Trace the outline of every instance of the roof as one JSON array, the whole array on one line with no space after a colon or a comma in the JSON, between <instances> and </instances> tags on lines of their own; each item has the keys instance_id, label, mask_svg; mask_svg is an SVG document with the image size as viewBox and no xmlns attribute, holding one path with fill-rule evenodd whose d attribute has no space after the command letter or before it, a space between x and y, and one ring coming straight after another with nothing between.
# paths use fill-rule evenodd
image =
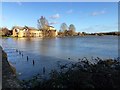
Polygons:
<instances>
[{"instance_id":1,"label":"roof","mask_svg":"<svg viewBox=\"0 0 120 90\"><path fill-rule=\"evenodd\" d=\"M39 30L33 27L29 27L27 26L28 29L33 30Z\"/></svg>"},{"instance_id":2,"label":"roof","mask_svg":"<svg viewBox=\"0 0 120 90\"><path fill-rule=\"evenodd\" d=\"M19 26L15 26L12 28L20 29L24 29L24 27Z\"/></svg>"},{"instance_id":3,"label":"roof","mask_svg":"<svg viewBox=\"0 0 120 90\"><path fill-rule=\"evenodd\" d=\"M49 26L49 27L53 27L54 28L53 26Z\"/></svg>"},{"instance_id":4,"label":"roof","mask_svg":"<svg viewBox=\"0 0 120 90\"><path fill-rule=\"evenodd\" d=\"M24 27L19 26L15 26L12 28L21 29L28 28L30 30L39 30L33 27L24 26Z\"/></svg>"}]
</instances>

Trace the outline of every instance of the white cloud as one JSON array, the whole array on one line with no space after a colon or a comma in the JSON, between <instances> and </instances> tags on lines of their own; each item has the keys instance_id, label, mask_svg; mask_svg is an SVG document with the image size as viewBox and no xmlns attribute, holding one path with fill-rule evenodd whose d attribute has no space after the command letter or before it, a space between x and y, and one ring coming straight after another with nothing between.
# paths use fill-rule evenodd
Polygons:
<instances>
[{"instance_id":1,"label":"white cloud","mask_svg":"<svg viewBox=\"0 0 120 90\"><path fill-rule=\"evenodd\" d=\"M69 14L73 13L73 10L71 9L66 12L67 13Z\"/></svg>"},{"instance_id":2,"label":"white cloud","mask_svg":"<svg viewBox=\"0 0 120 90\"><path fill-rule=\"evenodd\" d=\"M50 18L55 19L60 18L60 16L57 12L57 14L50 16Z\"/></svg>"},{"instance_id":3,"label":"white cloud","mask_svg":"<svg viewBox=\"0 0 120 90\"><path fill-rule=\"evenodd\" d=\"M49 24L51 25L60 23L58 22L50 22Z\"/></svg>"},{"instance_id":4,"label":"white cloud","mask_svg":"<svg viewBox=\"0 0 120 90\"><path fill-rule=\"evenodd\" d=\"M88 32L105 32L118 31L118 25L113 25L115 24L111 25L100 25L90 26L80 30L83 30L81 31Z\"/></svg>"},{"instance_id":5,"label":"white cloud","mask_svg":"<svg viewBox=\"0 0 120 90\"><path fill-rule=\"evenodd\" d=\"M118 30L118 25L109 25L111 26L105 25L101 25L103 26L98 26L103 30L110 30L110 31L114 30Z\"/></svg>"},{"instance_id":6,"label":"white cloud","mask_svg":"<svg viewBox=\"0 0 120 90\"><path fill-rule=\"evenodd\" d=\"M23 5L22 4L22 2L18 0L19 1L16 1L19 6Z\"/></svg>"},{"instance_id":7,"label":"white cloud","mask_svg":"<svg viewBox=\"0 0 120 90\"><path fill-rule=\"evenodd\" d=\"M106 11L104 10L100 11L96 11L91 13L92 16L96 16L101 15L106 13Z\"/></svg>"},{"instance_id":8,"label":"white cloud","mask_svg":"<svg viewBox=\"0 0 120 90\"><path fill-rule=\"evenodd\" d=\"M83 29L80 29L84 32L88 32L95 31L93 27L91 26L92 27L87 27Z\"/></svg>"}]
</instances>

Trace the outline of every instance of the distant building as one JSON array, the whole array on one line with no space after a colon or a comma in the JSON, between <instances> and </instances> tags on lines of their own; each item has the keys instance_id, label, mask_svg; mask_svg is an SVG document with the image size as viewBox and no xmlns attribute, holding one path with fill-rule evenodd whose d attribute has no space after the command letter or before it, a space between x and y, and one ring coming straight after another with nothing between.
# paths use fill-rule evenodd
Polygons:
<instances>
[{"instance_id":1,"label":"distant building","mask_svg":"<svg viewBox=\"0 0 120 90\"><path fill-rule=\"evenodd\" d=\"M44 29L39 30L33 27L27 27L29 26L22 27L18 26L14 26L12 30L13 30L13 35L11 36L16 37L56 37L57 35L57 30L52 26L47 26L47 29L44 30Z\"/></svg>"},{"instance_id":2,"label":"distant building","mask_svg":"<svg viewBox=\"0 0 120 90\"><path fill-rule=\"evenodd\" d=\"M35 28L31 27L26 27L28 26L22 27L18 26L14 26L12 30L13 30L13 36L16 37L42 37L42 31L39 30Z\"/></svg>"},{"instance_id":3,"label":"distant building","mask_svg":"<svg viewBox=\"0 0 120 90\"><path fill-rule=\"evenodd\" d=\"M52 26L48 26L48 30L57 30Z\"/></svg>"}]
</instances>

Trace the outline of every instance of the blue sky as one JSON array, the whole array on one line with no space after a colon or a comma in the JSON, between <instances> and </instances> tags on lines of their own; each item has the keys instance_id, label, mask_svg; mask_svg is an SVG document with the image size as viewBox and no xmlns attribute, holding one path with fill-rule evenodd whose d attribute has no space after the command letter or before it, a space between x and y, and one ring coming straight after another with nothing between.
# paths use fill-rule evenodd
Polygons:
<instances>
[{"instance_id":1,"label":"blue sky","mask_svg":"<svg viewBox=\"0 0 120 90\"><path fill-rule=\"evenodd\" d=\"M60 29L60 25L65 22L69 27L70 24L74 24L77 32L103 32L116 31L118 30L117 26L118 28L118 3L116 2L78 2L74 3L70 2L32 2L3 2L2 5L2 26L0 26L1 27L7 27L10 29L14 26L16 25L21 26L26 26L24 25L35 27L37 28L37 21L41 16L45 16L46 18L49 22L53 26L58 30Z\"/></svg>"}]
</instances>

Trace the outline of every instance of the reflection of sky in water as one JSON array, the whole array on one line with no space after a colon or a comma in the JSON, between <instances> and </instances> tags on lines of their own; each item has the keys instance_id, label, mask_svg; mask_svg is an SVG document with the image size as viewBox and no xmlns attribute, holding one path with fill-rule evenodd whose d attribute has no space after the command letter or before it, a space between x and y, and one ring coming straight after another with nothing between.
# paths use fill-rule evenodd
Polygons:
<instances>
[{"instance_id":1,"label":"reflection of sky in water","mask_svg":"<svg viewBox=\"0 0 120 90\"><path fill-rule=\"evenodd\" d=\"M91 58L92 56L94 57L107 58L111 58L118 57L118 37L116 36L101 36L103 37L97 36L87 36L85 37L76 37L62 38L50 39L32 38L31 39L25 38L8 38L0 39L1 42L2 40L2 46L6 52L7 52L9 61L16 67L17 71L22 73L22 75L18 78L25 79L23 78L28 78L39 72L42 73L42 68L45 66L47 70L47 71L56 67L56 62L59 61L65 62L68 61L68 57L72 58L71 59L71 61L77 61L79 57L80 58L85 57ZM17 49L21 51L23 51L24 56L23 57L17 53L16 53L15 49ZM35 60L35 64L33 67L32 62L34 60ZM29 56L29 60L28 63L26 57Z\"/></svg>"}]
</instances>

